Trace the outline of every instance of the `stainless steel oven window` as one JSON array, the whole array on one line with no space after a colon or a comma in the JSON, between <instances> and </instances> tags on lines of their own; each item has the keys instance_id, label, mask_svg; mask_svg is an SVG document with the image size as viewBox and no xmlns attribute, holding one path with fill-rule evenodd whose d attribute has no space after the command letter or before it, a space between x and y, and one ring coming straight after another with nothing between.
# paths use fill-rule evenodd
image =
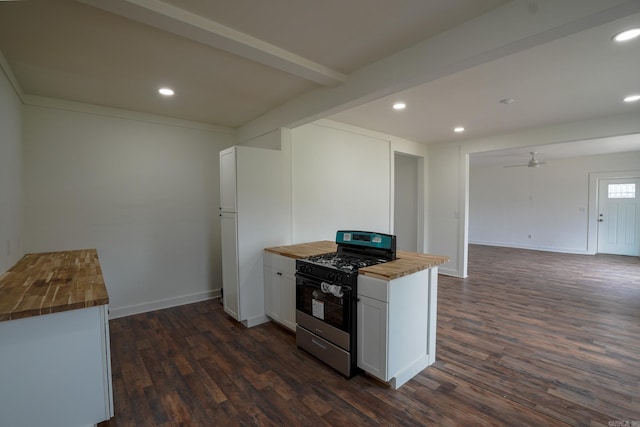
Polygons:
<instances>
[{"instance_id":1,"label":"stainless steel oven window","mask_svg":"<svg viewBox=\"0 0 640 427\"><path fill-rule=\"evenodd\" d=\"M341 330L349 332L350 306L348 302L350 297L350 292L345 289L343 297L337 297L329 293L322 292L320 283L307 279L298 277L296 280L296 308L301 311L309 315L319 319Z\"/></svg>"}]
</instances>

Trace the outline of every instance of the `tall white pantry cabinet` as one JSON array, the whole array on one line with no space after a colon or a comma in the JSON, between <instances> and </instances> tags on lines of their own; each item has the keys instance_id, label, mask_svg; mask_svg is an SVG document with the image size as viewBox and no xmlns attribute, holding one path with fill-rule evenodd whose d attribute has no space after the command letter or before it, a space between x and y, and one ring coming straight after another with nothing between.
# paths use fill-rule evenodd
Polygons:
<instances>
[{"instance_id":1,"label":"tall white pantry cabinet","mask_svg":"<svg viewBox=\"0 0 640 427\"><path fill-rule=\"evenodd\" d=\"M265 315L263 253L266 247L278 246L284 243L282 204L281 151L241 146L234 146L220 152L220 200L221 244L224 311L249 328L265 322L270 319Z\"/></svg>"}]
</instances>

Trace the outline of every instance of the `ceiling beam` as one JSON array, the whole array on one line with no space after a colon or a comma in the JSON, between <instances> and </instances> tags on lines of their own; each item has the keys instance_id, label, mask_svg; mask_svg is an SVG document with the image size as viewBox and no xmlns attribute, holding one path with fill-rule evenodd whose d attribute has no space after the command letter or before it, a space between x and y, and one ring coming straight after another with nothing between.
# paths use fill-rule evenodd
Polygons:
<instances>
[{"instance_id":1,"label":"ceiling beam","mask_svg":"<svg viewBox=\"0 0 640 427\"><path fill-rule=\"evenodd\" d=\"M333 87L343 83L348 79L346 75L271 44L211 20L158 0L77 0L83 3L160 29L231 53L252 61L263 64L324 86Z\"/></svg>"},{"instance_id":2,"label":"ceiling beam","mask_svg":"<svg viewBox=\"0 0 640 427\"><path fill-rule=\"evenodd\" d=\"M349 80L335 89L318 88L280 106L238 128L237 142L241 143L281 127L293 128L404 90L546 43L640 12L640 0L537 0L514 0L485 14L369 65L349 75Z\"/></svg>"}]
</instances>

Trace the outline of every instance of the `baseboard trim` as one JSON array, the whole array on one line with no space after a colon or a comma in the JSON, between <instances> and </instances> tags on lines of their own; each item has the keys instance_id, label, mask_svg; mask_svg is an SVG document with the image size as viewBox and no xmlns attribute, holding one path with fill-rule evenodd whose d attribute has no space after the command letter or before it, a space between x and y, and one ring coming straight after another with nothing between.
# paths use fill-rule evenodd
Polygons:
<instances>
[{"instance_id":1,"label":"baseboard trim","mask_svg":"<svg viewBox=\"0 0 640 427\"><path fill-rule=\"evenodd\" d=\"M442 275L449 276L451 276L461 278L465 278L460 273L460 272L454 269L447 268L443 268L441 265L438 269L438 273Z\"/></svg>"},{"instance_id":2,"label":"baseboard trim","mask_svg":"<svg viewBox=\"0 0 640 427\"><path fill-rule=\"evenodd\" d=\"M253 317L245 320L241 322L245 327L250 328L267 322L271 321L271 319L265 315L258 315L260 316Z\"/></svg>"},{"instance_id":3,"label":"baseboard trim","mask_svg":"<svg viewBox=\"0 0 640 427\"><path fill-rule=\"evenodd\" d=\"M468 243L471 245L476 245L511 248L540 251L560 253L574 254L583 255L595 255L595 253L585 250L566 248L536 246L521 245L507 243L485 242L481 242L476 241Z\"/></svg>"},{"instance_id":4,"label":"baseboard trim","mask_svg":"<svg viewBox=\"0 0 640 427\"><path fill-rule=\"evenodd\" d=\"M114 308L110 307L109 312L109 319L112 320L118 318L147 312L157 310L198 302L221 297L221 289L216 290L206 291L202 292L154 301L123 307Z\"/></svg>"}]
</instances>

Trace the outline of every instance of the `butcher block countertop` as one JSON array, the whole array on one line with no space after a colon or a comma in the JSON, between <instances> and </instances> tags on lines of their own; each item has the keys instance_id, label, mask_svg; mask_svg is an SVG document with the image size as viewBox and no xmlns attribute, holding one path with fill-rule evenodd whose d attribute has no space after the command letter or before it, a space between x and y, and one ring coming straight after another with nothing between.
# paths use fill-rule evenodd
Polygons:
<instances>
[{"instance_id":1,"label":"butcher block countertop","mask_svg":"<svg viewBox=\"0 0 640 427\"><path fill-rule=\"evenodd\" d=\"M442 256L403 251L397 251L397 259L393 261L359 269L359 274L377 278L384 280L391 280L418 272L419 271L435 267L449 261L448 257ZM337 248L336 243L329 241L320 241L286 246L267 248L264 250L284 256L298 259L326 253L335 252Z\"/></svg>"},{"instance_id":2,"label":"butcher block countertop","mask_svg":"<svg viewBox=\"0 0 640 427\"><path fill-rule=\"evenodd\" d=\"M299 259L302 258L307 258L311 256L334 252L338 249L336 243L329 241L319 241L315 242L267 248L264 250L291 258Z\"/></svg>"},{"instance_id":3,"label":"butcher block countertop","mask_svg":"<svg viewBox=\"0 0 640 427\"><path fill-rule=\"evenodd\" d=\"M415 273L419 271L429 269L445 263L450 260L447 256L442 256L403 251L397 251L397 259L392 261L363 268L359 269L357 273L367 276L378 278L384 280L392 280Z\"/></svg>"},{"instance_id":4,"label":"butcher block countertop","mask_svg":"<svg viewBox=\"0 0 640 427\"><path fill-rule=\"evenodd\" d=\"M108 304L109 300L97 254L95 249L28 254L9 270L0 276L0 321L4 321Z\"/></svg>"}]
</instances>

